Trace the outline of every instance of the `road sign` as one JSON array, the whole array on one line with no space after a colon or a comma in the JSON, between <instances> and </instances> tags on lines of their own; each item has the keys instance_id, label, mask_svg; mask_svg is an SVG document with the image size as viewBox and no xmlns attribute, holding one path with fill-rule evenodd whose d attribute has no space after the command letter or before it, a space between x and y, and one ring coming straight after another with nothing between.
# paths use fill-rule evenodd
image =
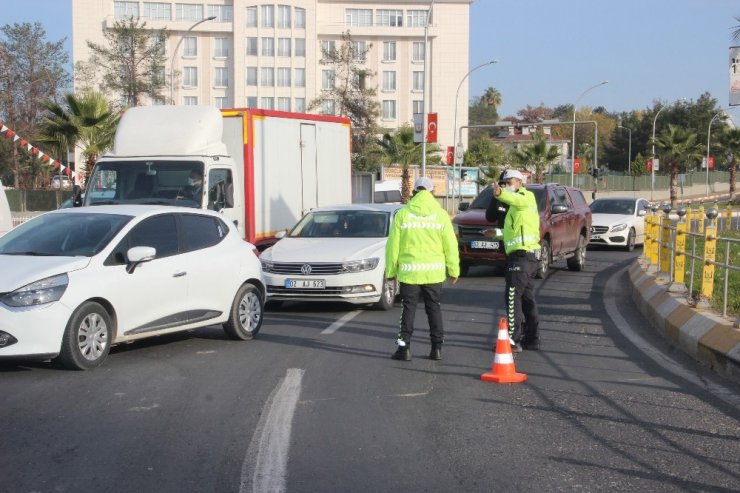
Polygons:
<instances>
[{"instance_id":1,"label":"road sign","mask_svg":"<svg viewBox=\"0 0 740 493\"><path fill-rule=\"evenodd\" d=\"M424 113L416 113L413 115L414 129L414 143L422 143L424 136Z\"/></svg>"},{"instance_id":2,"label":"road sign","mask_svg":"<svg viewBox=\"0 0 740 493\"><path fill-rule=\"evenodd\" d=\"M653 158L652 161L653 169L656 171L660 170L659 169L660 160L657 158Z\"/></svg>"},{"instance_id":3,"label":"road sign","mask_svg":"<svg viewBox=\"0 0 740 493\"><path fill-rule=\"evenodd\" d=\"M464 149L462 143L458 143L455 149L455 157L454 164L457 165L461 165L463 164L464 156Z\"/></svg>"},{"instance_id":4,"label":"road sign","mask_svg":"<svg viewBox=\"0 0 740 493\"><path fill-rule=\"evenodd\" d=\"M437 141L438 128L437 121L437 113L429 113L427 116L427 143L436 143Z\"/></svg>"}]
</instances>

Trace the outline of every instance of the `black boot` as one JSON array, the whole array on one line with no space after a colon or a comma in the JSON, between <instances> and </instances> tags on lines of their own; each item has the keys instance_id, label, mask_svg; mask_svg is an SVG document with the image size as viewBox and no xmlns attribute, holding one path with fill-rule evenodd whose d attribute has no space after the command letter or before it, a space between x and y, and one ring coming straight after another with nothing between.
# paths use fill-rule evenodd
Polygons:
<instances>
[{"instance_id":1,"label":"black boot","mask_svg":"<svg viewBox=\"0 0 740 493\"><path fill-rule=\"evenodd\" d=\"M442 343L440 342L436 343L432 341L432 345L429 357L432 360L441 360L442 358L441 353Z\"/></svg>"},{"instance_id":2,"label":"black boot","mask_svg":"<svg viewBox=\"0 0 740 493\"><path fill-rule=\"evenodd\" d=\"M407 361L411 360L410 348L408 343L404 346L399 346L395 353L391 356L393 360Z\"/></svg>"}]
</instances>

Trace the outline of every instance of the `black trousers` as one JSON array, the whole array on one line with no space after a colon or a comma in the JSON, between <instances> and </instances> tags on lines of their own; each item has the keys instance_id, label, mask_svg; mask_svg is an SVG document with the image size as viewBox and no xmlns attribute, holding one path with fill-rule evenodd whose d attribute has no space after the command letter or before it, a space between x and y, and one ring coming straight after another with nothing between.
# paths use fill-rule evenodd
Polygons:
<instances>
[{"instance_id":1,"label":"black trousers","mask_svg":"<svg viewBox=\"0 0 740 493\"><path fill-rule=\"evenodd\" d=\"M538 268L538 260L533 252L516 251L507 256L505 303L510 335L515 342L520 342L523 338L530 341L537 340L538 334L539 316L533 288L533 283L532 279Z\"/></svg>"},{"instance_id":2,"label":"black trousers","mask_svg":"<svg viewBox=\"0 0 740 493\"><path fill-rule=\"evenodd\" d=\"M440 300L441 294L442 283L434 284L425 284L417 285L400 283L400 294L402 302L402 307L399 338L400 338L409 345L414 329L414 323L417 305L421 296L424 303L430 329L430 335L432 343L442 343L444 337L442 317Z\"/></svg>"}]
</instances>

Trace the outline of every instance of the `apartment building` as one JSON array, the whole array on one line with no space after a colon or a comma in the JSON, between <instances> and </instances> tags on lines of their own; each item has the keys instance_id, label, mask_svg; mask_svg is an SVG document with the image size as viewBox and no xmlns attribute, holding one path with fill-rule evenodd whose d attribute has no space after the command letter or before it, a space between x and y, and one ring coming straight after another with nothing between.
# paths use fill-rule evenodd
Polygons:
<instances>
[{"instance_id":1,"label":"apartment building","mask_svg":"<svg viewBox=\"0 0 740 493\"><path fill-rule=\"evenodd\" d=\"M469 7L474 0L435 0L428 29L426 23L431 0L382 1L334 0L177 0L173 1L107 0L73 0L73 62L88 60L90 53L86 42L104 43L103 32L117 20L132 17L146 21L147 28L166 29L171 33L165 51L169 63L164 72L169 82L172 69L177 75L166 99L177 104L208 104L220 107L247 107L304 112L312 101L334 84L334 74L329 66L321 64L322 52L340 46L343 32L349 32L359 51L368 50L358 62L375 74L365 84L376 88L381 111L380 126L392 129L413 121L413 114L424 112L424 88L425 30L427 35L427 100L429 111L438 113L440 145L453 145L456 90L469 70ZM457 126L467 124L468 81L460 87ZM332 115L334 109L329 102L314 111Z\"/></svg>"}]
</instances>

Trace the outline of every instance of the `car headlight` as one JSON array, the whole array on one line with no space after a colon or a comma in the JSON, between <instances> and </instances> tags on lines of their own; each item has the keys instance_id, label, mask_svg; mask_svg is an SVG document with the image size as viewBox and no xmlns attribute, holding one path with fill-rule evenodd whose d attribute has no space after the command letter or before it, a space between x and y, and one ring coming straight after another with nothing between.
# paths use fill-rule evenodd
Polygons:
<instances>
[{"instance_id":1,"label":"car headlight","mask_svg":"<svg viewBox=\"0 0 740 493\"><path fill-rule=\"evenodd\" d=\"M274 269L274 265L272 261L267 260L260 258L262 270L265 272L273 272Z\"/></svg>"},{"instance_id":2,"label":"car headlight","mask_svg":"<svg viewBox=\"0 0 740 493\"><path fill-rule=\"evenodd\" d=\"M618 232L623 230L627 228L627 224L625 223L621 223L616 225L611 228L611 232Z\"/></svg>"},{"instance_id":3,"label":"car headlight","mask_svg":"<svg viewBox=\"0 0 740 493\"><path fill-rule=\"evenodd\" d=\"M458 237L460 236L459 229L459 225L453 222L452 225L453 230L456 237Z\"/></svg>"},{"instance_id":4,"label":"car headlight","mask_svg":"<svg viewBox=\"0 0 740 493\"><path fill-rule=\"evenodd\" d=\"M44 304L58 301L64 293L68 285L69 280L66 273L51 277L29 284L9 293L4 294L0 297L0 301L5 304L12 307L25 307Z\"/></svg>"},{"instance_id":5,"label":"car headlight","mask_svg":"<svg viewBox=\"0 0 740 493\"><path fill-rule=\"evenodd\" d=\"M379 260L380 259L377 257L355 261L345 262L342 265L344 272L357 272L371 270L377 267Z\"/></svg>"}]
</instances>

